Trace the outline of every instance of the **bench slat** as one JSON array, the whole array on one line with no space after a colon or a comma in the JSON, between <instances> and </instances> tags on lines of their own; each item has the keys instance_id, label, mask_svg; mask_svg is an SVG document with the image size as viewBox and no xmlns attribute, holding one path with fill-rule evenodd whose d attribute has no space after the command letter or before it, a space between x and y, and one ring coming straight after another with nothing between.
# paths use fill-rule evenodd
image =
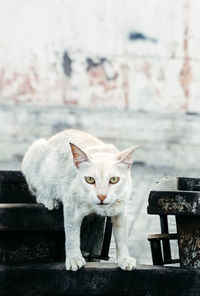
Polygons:
<instances>
[{"instance_id":1,"label":"bench slat","mask_svg":"<svg viewBox=\"0 0 200 296\"><path fill-rule=\"evenodd\" d=\"M0 231L63 231L63 214L62 209L50 211L43 206L38 204L28 204L22 203L24 204L0 204Z\"/></svg>"},{"instance_id":2,"label":"bench slat","mask_svg":"<svg viewBox=\"0 0 200 296\"><path fill-rule=\"evenodd\" d=\"M174 234L154 234L148 235L148 240L177 240L178 238L177 233L172 233Z\"/></svg>"},{"instance_id":3,"label":"bench slat","mask_svg":"<svg viewBox=\"0 0 200 296\"><path fill-rule=\"evenodd\" d=\"M28 186L24 177L21 171L0 171L0 203L36 203L36 199L35 198L30 192L28 189Z\"/></svg>"}]
</instances>

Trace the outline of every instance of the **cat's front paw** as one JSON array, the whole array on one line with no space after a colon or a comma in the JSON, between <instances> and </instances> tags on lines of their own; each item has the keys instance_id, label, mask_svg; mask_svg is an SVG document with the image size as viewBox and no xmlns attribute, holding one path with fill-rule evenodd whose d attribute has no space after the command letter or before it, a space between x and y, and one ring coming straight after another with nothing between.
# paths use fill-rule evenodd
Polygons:
<instances>
[{"instance_id":1,"label":"cat's front paw","mask_svg":"<svg viewBox=\"0 0 200 296\"><path fill-rule=\"evenodd\" d=\"M41 201L38 197L37 202L40 203L44 204L45 207L49 210L58 209L60 208L60 204L59 201L55 200L57 199L42 200Z\"/></svg>"},{"instance_id":2,"label":"cat's front paw","mask_svg":"<svg viewBox=\"0 0 200 296\"><path fill-rule=\"evenodd\" d=\"M134 258L130 257L126 257L126 258L119 259L118 262L119 267L123 270L129 270L127 271L134 270L136 267L136 260Z\"/></svg>"},{"instance_id":3,"label":"cat's front paw","mask_svg":"<svg viewBox=\"0 0 200 296\"><path fill-rule=\"evenodd\" d=\"M66 258L66 270L69 270L76 271L84 266L86 263L85 259L81 256L77 256L79 257L70 258Z\"/></svg>"}]
</instances>

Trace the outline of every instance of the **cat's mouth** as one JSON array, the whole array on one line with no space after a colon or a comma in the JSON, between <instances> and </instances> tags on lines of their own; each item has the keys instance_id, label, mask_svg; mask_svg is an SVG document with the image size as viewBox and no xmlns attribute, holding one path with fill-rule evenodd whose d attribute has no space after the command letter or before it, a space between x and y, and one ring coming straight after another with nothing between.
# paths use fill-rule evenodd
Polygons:
<instances>
[{"instance_id":1,"label":"cat's mouth","mask_svg":"<svg viewBox=\"0 0 200 296\"><path fill-rule=\"evenodd\" d=\"M101 206L108 205L110 204L108 203L97 203L97 205Z\"/></svg>"}]
</instances>

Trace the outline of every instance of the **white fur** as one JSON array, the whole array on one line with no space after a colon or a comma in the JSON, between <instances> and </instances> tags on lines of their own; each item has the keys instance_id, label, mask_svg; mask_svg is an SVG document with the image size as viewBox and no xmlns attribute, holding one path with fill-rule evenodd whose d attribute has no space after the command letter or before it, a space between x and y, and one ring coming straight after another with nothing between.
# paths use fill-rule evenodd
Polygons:
<instances>
[{"instance_id":1,"label":"white fur","mask_svg":"<svg viewBox=\"0 0 200 296\"><path fill-rule=\"evenodd\" d=\"M37 202L45 205L49 210L56 209L63 203L64 215L64 224L66 235L66 241L65 245L66 253L66 269L75 271L85 265L85 261L80 250L80 228L83 218L87 215L93 212L103 216L112 216L113 228L117 251L117 258L119 266L125 270L131 270L135 268L136 264L135 259L129 257L126 226L126 207L127 201L131 193L131 180L130 169L133 159L132 153L136 147L132 147L120 153L115 146L109 144L107 145L96 138L84 132L75 130L67 130L57 134L48 140L42 139L36 140L28 150L24 157L22 164L22 171L26 178L30 191L37 197ZM100 201L96 195L107 195L104 201L108 205L99 205ZM96 184L88 184L85 180L86 176L94 177ZM110 177L120 177L119 183L114 184L109 184Z\"/></svg>"}]
</instances>

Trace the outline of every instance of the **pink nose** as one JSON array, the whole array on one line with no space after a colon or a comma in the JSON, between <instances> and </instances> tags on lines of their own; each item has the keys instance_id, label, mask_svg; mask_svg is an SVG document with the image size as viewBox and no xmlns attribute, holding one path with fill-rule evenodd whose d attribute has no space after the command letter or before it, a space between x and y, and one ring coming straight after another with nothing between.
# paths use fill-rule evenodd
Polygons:
<instances>
[{"instance_id":1,"label":"pink nose","mask_svg":"<svg viewBox=\"0 0 200 296\"><path fill-rule=\"evenodd\" d=\"M97 195L97 196L100 201L104 201L104 199L108 196L104 195Z\"/></svg>"}]
</instances>

